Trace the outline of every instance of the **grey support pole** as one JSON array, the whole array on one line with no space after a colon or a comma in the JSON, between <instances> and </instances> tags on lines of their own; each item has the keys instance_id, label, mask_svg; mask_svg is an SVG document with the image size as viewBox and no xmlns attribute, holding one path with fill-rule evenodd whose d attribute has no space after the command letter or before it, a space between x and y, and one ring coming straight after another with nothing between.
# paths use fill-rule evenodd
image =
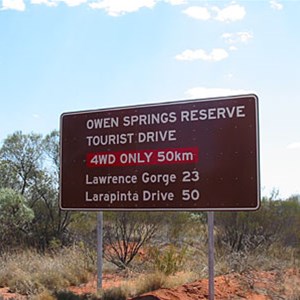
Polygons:
<instances>
[{"instance_id":1,"label":"grey support pole","mask_svg":"<svg viewBox=\"0 0 300 300\"><path fill-rule=\"evenodd\" d=\"M208 261L209 277L209 300L214 300L214 212L208 212L208 234L209 254Z\"/></svg>"},{"instance_id":2,"label":"grey support pole","mask_svg":"<svg viewBox=\"0 0 300 300\"><path fill-rule=\"evenodd\" d=\"M103 212L101 211L99 212L97 212L97 291L101 290L102 288L102 276L103 256Z\"/></svg>"}]
</instances>

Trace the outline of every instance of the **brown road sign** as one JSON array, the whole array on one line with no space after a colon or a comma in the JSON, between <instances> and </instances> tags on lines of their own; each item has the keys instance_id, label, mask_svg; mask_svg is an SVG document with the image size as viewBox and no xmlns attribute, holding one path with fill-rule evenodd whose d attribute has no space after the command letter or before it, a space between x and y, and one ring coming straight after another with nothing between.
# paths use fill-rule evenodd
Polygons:
<instances>
[{"instance_id":1,"label":"brown road sign","mask_svg":"<svg viewBox=\"0 0 300 300\"><path fill-rule=\"evenodd\" d=\"M91 111L64 113L61 117L61 208L73 210L253 210L258 209L260 196L258 118L258 99L254 94L230 97L183 101Z\"/></svg>"}]
</instances>

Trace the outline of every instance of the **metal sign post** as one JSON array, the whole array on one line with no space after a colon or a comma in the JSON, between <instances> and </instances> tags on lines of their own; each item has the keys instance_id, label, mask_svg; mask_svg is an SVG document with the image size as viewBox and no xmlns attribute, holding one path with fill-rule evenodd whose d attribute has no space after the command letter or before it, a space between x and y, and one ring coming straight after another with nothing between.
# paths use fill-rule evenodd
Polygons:
<instances>
[{"instance_id":1,"label":"metal sign post","mask_svg":"<svg viewBox=\"0 0 300 300\"><path fill-rule=\"evenodd\" d=\"M209 255L208 260L209 278L209 300L214 300L214 212L208 212L208 235Z\"/></svg>"},{"instance_id":2,"label":"metal sign post","mask_svg":"<svg viewBox=\"0 0 300 300\"><path fill-rule=\"evenodd\" d=\"M101 288L102 290L102 276L103 256L103 212L101 211L97 213L97 290L98 292Z\"/></svg>"}]
</instances>

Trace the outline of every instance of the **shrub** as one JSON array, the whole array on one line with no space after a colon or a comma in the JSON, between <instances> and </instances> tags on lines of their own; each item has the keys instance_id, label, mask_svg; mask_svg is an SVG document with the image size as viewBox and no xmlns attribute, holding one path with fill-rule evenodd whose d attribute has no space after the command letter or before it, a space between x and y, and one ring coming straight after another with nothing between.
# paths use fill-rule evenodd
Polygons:
<instances>
[{"instance_id":1,"label":"shrub","mask_svg":"<svg viewBox=\"0 0 300 300\"><path fill-rule=\"evenodd\" d=\"M125 269L129 265L139 252L142 246L146 244L154 235L158 228L158 224L157 219L146 213L138 212L115 212L108 217L104 225L104 234L103 238L104 246L104 256L106 260L112 263L121 269Z\"/></svg>"},{"instance_id":2,"label":"shrub","mask_svg":"<svg viewBox=\"0 0 300 300\"><path fill-rule=\"evenodd\" d=\"M31 222L34 217L33 211L27 206L26 199L20 194L11 189L7 188L1 188L0 191L0 250L14 246L15 246L24 238L29 222Z\"/></svg>"},{"instance_id":3,"label":"shrub","mask_svg":"<svg viewBox=\"0 0 300 300\"><path fill-rule=\"evenodd\" d=\"M275 243L280 243L284 246L298 247L300 240L299 228L300 220L300 203L297 197L293 197L285 201L279 200L263 199L259 210L254 212L228 212L216 213L215 221L217 230L216 243L220 245L222 244L230 247L232 251L238 252L241 251L251 251L263 246L264 247L268 247Z\"/></svg>"},{"instance_id":4,"label":"shrub","mask_svg":"<svg viewBox=\"0 0 300 300\"><path fill-rule=\"evenodd\" d=\"M106 290L104 290L103 294L101 299L104 300L126 300L128 296L128 293L124 288L120 287L115 287L117 288L113 288Z\"/></svg>"},{"instance_id":5,"label":"shrub","mask_svg":"<svg viewBox=\"0 0 300 300\"><path fill-rule=\"evenodd\" d=\"M156 273L145 276L137 288L137 293L138 295L153 291L161 288L165 286L167 278L166 275L160 272L156 272Z\"/></svg>"},{"instance_id":6,"label":"shrub","mask_svg":"<svg viewBox=\"0 0 300 300\"><path fill-rule=\"evenodd\" d=\"M70 291L61 291L57 293L56 292L56 296L57 300L79 300L81 299L80 296L77 295Z\"/></svg>"},{"instance_id":7,"label":"shrub","mask_svg":"<svg viewBox=\"0 0 300 300\"><path fill-rule=\"evenodd\" d=\"M156 247L151 248L150 252L150 256L152 259L154 263L155 269L161 272L167 276L170 275L174 274L179 271L183 264L186 254L186 252L187 248L182 248L181 250L172 245L170 245L165 248L161 249L160 249Z\"/></svg>"},{"instance_id":8,"label":"shrub","mask_svg":"<svg viewBox=\"0 0 300 300\"><path fill-rule=\"evenodd\" d=\"M39 282L35 276L30 276L25 272L21 270L13 276L8 282L8 285L13 292L23 294L29 295L38 294L44 291L45 287Z\"/></svg>"}]
</instances>

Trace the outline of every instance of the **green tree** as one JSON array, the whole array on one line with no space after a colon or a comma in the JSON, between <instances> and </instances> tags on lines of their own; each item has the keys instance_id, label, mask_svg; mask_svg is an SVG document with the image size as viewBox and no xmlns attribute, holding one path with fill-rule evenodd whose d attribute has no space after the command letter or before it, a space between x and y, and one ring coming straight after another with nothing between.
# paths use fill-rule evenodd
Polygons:
<instances>
[{"instance_id":1,"label":"green tree","mask_svg":"<svg viewBox=\"0 0 300 300\"><path fill-rule=\"evenodd\" d=\"M49 165L50 163L51 169L49 169L53 172L54 176L57 180L57 185L59 180L60 172L60 159L59 140L60 138L59 133L57 130L53 130L50 134L46 135L45 139L44 140L44 149L46 156L49 160Z\"/></svg>"},{"instance_id":2,"label":"green tree","mask_svg":"<svg viewBox=\"0 0 300 300\"><path fill-rule=\"evenodd\" d=\"M34 216L33 210L28 207L26 203L26 199L20 194L11 189L6 188L2 188L0 191L0 240L1 240L0 244L2 248L6 246L14 246L18 244L24 237L24 235L28 234L28 227L29 223L33 220Z\"/></svg>"},{"instance_id":3,"label":"green tree","mask_svg":"<svg viewBox=\"0 0 300 300\"><path fill-rule=\"evenodd\" d=\"M50 162L52 166L52 178L54 182L56 179L56 195L52 195L57 199L56 205L59 200L59 189L60 167L60 153L59 142L60 136L58 131L54 129L50 134L46 135L45 140L44 138L46 156L50 159ZM54 211L58 212L57 213L56 218L56 234L58 238L61 238L63 234L67 232L67 229L72 221L72 215L70 211L63 211L59 209Z\"/></svg>"},{"instance_id":4,"label":"green tree","mask_svg":"<svg viewBox=\"0 0 300 300\"><path fill-rule=\"evenodd\" d=\"M68 228L72 220L71 217L71 212L67 211L63 211L59 209L59 180L60 168L59 145L59 132L55 129L43 139L43 148L44 152L43 155L46 165L46 169L41 170L35 180L34 188L32 192L36 201L33 207L35 211L39 211L34 221L34 228L38 236L43 237L39 239L39 244L42 248L46 247L53 241L63 244L68 241Z\"/></svg>"},{"instance_id":5,"label":"green tree","mask_svg":"<svg viewBox=\"0 0 300 300\"><path fill-rule=\"evenodd\" d=\"M24 134L19 131L6 137L0 150L0 168L1 172L0 179L0 187L6 187L14 189L17 192L26 197L28 206L33 210L35 216L30 225L30 243L43 249L49 245L52 240L58 240L63 243L66 239L67 233L67 228L71 222L70 213L61 211L58 206L59 190L59 132L53 131L44 138L41 135L32 133L28 134Z\"/></svg>"},{"instance_id":6,"label":"green tree","mask_svg":"<svg viewBox=\"0 0 300 300\"><path fill-rule=\"evenodd\" d=\"M44 150L44 143L41 135L33 133L26 135L19 131L13 134L8 136L4 141L0 151L1 169L2 172L1 177L1 186L12 188L18 191L20 194L30 196L30 188L34 183L34 179L41 167Z\"/></svg>"},{"instance_id":7,"label":"green tree","mask_svg":"<svg viewBox=\"0 0 300 300\"><path fill-rule=\"evenodd\" d=\"M300 230L299 232L300 224L300 195L294 195L286 200L281 202L279 214L280 214L283 226L281 240L283 245L291 247L298 248L300 254Z\"/></svg>"},{"instance_id":8,"label":"green tree","mask_svg":"<svg viewBox=\"0 0 300 300\"><path fill-rule=\"evenodd\" d=\"M240 251L253 250L262 245L267 247L275 243L280 243L284 246L299 246L299 235L298 230L300 223L300 205L298 197L285 200L274 200L273 193L270 198L263 198L262 200L260 209L254 212L224 212L216 214L217 240L219 243L228 245L233 251Z\"/></svg>"}]
</instances>

